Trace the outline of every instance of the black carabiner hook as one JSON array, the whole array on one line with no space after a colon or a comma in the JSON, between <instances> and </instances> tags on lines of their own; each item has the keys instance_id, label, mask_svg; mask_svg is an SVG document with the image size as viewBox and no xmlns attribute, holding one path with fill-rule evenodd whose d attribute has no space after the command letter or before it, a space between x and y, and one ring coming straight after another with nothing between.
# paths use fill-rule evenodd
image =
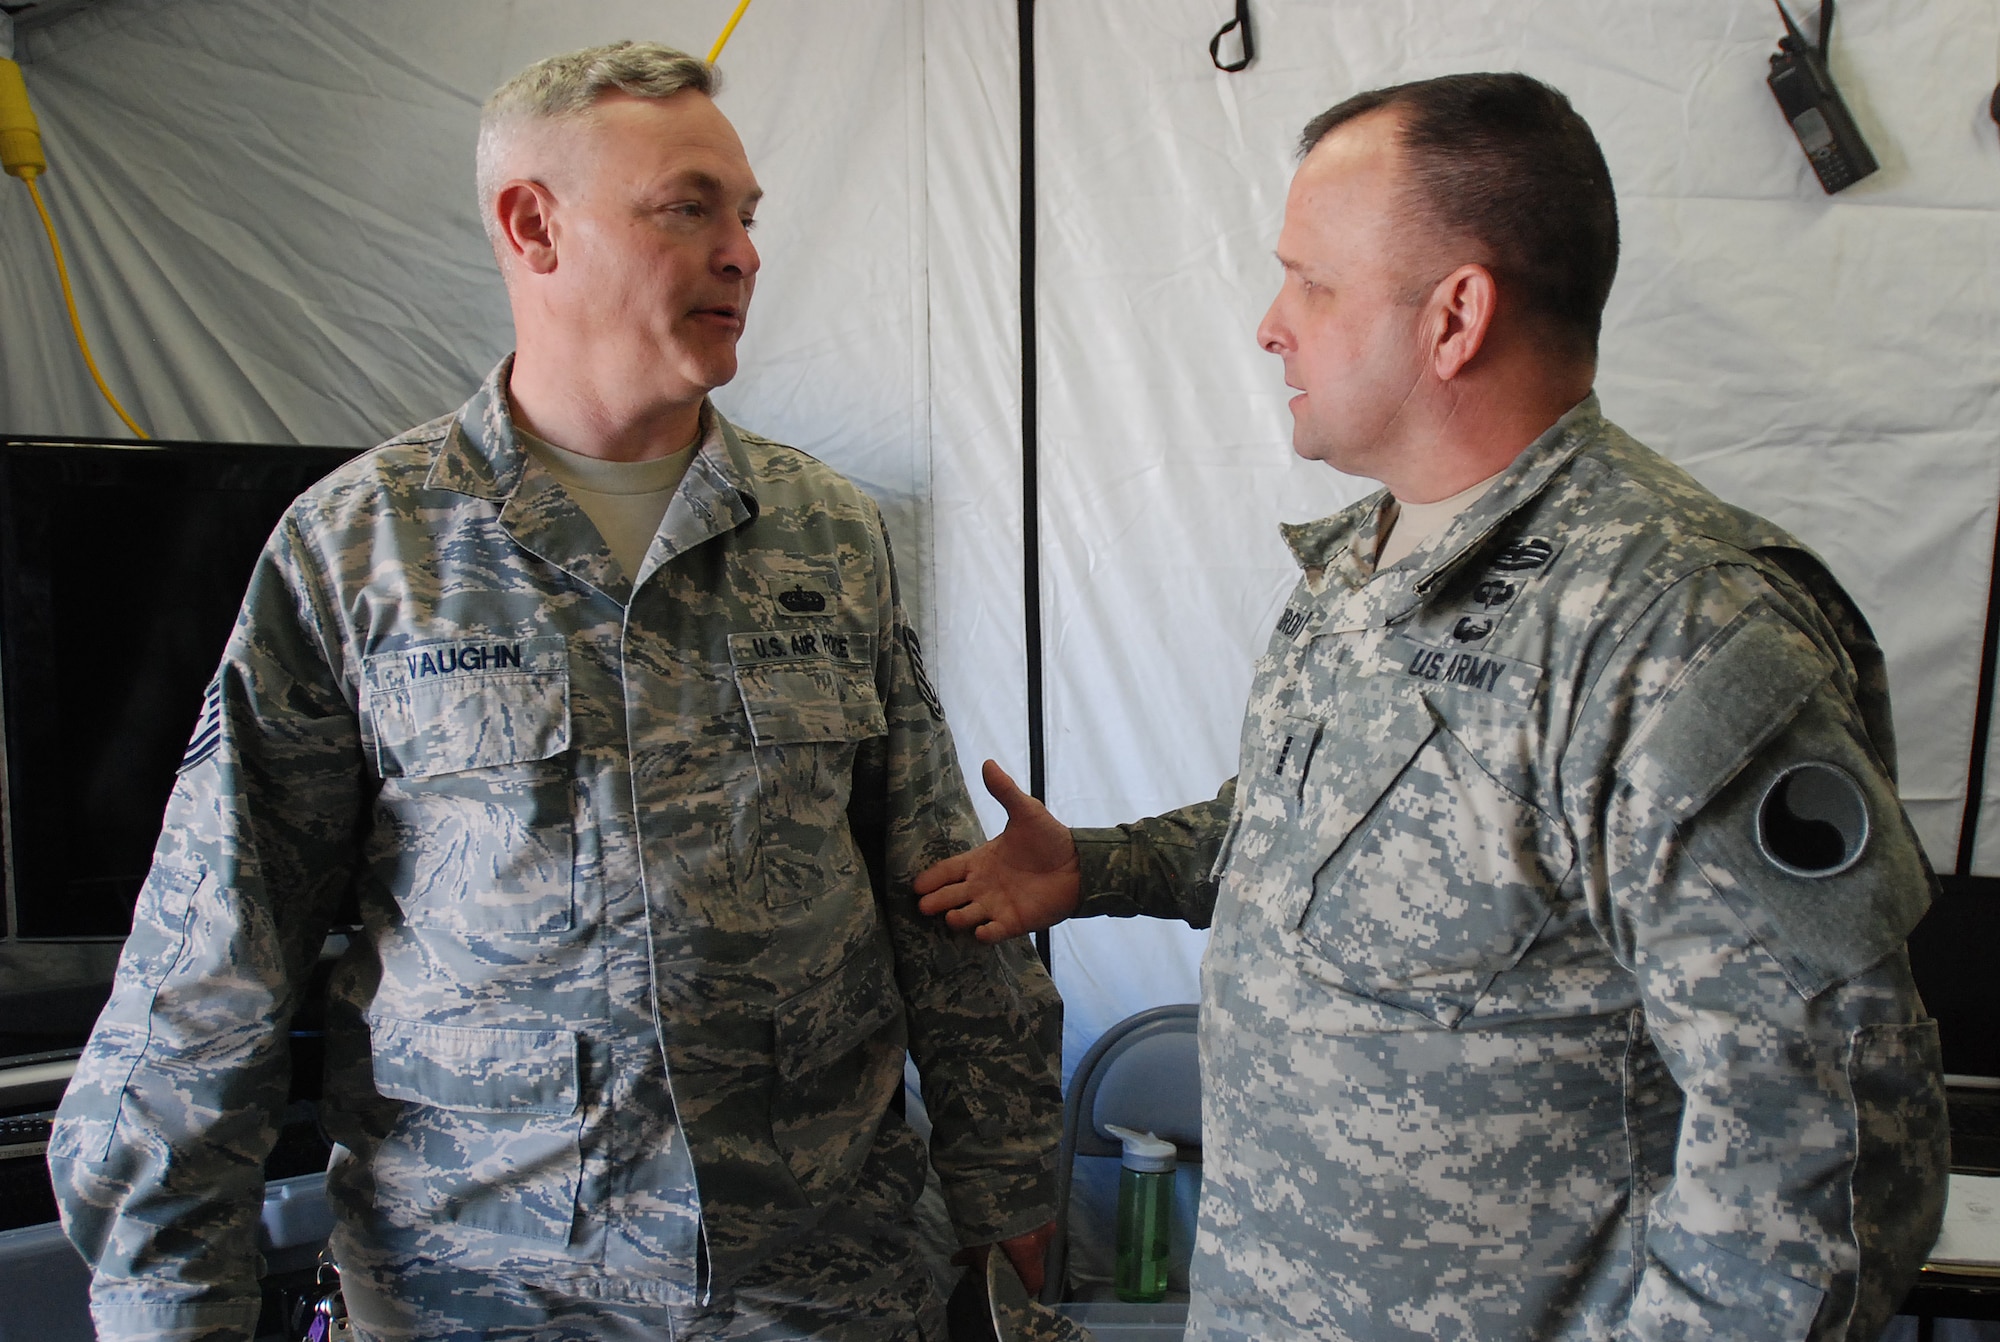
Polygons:
<instances>
[{"instance_id":1,"label":"black carabiner hook","mask_svg":"<svg viewBox=\"0 0 2000 1342\"><path fill-rule=\"evenodd\" d=\"M1242 71L1255 59L1255 45L1248 0L1236 0L1235 17L1218 31L1212 39L1208 48L1212 63L1223 72L1234 73ZM1224 38L1233 30L1240 30L1242 58L1232 63L1224 63L1219 56L1219 48Z\"/></svg>"}]
</instances>

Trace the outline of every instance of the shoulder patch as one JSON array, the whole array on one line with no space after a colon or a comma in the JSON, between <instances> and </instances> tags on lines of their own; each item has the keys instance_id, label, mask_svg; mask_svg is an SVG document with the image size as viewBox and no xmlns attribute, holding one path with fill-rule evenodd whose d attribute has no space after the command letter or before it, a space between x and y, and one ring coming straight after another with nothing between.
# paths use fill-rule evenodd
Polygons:
<instances>
[{"instance_id":1,"label":"shoulder patch","mask_svg":"<svg viewBox=\"0 0 2000 1342\"><path fill-rule=\"evenodd\" d=\"M922 658L920 642L913 629L906 625L898 627L896 633L908 656L913 684L934 721L944 722L944 712L938 694L929 678Z\"/></svg>"},{"instance_id":2,"label":"shoulder patch","mask_svg":"<svg viewBox=\"0 0 2000 1342\"><path fill-rule=\"evenodd\" d=\"M219 673L207 686L194 733L177 769L178 773L184 773L211 759L220 748L222 740L222 712L220 678Z\"/></svg>"},{"instance_id":3,"label":"shoulder patch","mask_svg":"<svg viewBox=\"0 0 2000 1342\"><path fill-rule=\"evenodd\" d=\"M1932 878L1892 789L1856 734L1855 722L1828 692L1815 694L1697 814L1679 819L1678 827L1689 853L1711 887L1767 953L1779 963L1800 997L1809 998L1868 969L1901 946L1930 903Z\"/></svg>"}]
</instances>

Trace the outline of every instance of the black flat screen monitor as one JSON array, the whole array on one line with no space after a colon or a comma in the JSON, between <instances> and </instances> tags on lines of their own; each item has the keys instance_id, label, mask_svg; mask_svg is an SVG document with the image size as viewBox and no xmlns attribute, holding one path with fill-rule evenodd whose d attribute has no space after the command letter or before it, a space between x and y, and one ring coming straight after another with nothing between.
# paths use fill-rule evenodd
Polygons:
<instances>
[{"instance_id":1,"label":"black flat screen monitor","mask_svg":"<svg viewBox=\"0 0 2000 1342\"><path fill-rule=\"evenodd\" d=\"M356 451L348 448L0 437L0 715L4 715L7 888L0 937L35 939L121 938L127 933L176 770L241 601L255 558L289 502Z\"/></svg>"}]
</instances>

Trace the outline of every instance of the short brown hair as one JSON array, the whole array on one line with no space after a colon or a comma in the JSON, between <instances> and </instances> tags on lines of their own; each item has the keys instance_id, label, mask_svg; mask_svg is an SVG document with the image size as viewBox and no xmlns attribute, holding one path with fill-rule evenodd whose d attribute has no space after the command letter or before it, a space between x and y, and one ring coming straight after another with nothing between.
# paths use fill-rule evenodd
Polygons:
<instances>
[{"instance_id":1,"label":"short brown hair","mask_svg":"<svg viewBox=\"0 0 2000 1342\"><path fill-rule=\"evenodd\" d=\"M1336 128L1369 112L1386 109L1400 114L1399 144L1408 158L1419 205L1433 223L1481 244L1502 290L1595 353L1605 304L1615 275L1619 246L1617 207L1609 171L1594 134L1562 93L1522 73L1470 73L1396 85L1355 95L1312 119L1302 131L1302 157Z\"/></svg>"},{"instance_id":2,"label":"short brown hair","mask_svg":"<svg viewBox=\"0 0 2000 1342\"><path fill-rule=\"evenodd\" d=\"M482 216L490 237L496 225L488 208L499 187L501 144L506 128L523 121L551 121L580 116L601 99L615 92L646 99L663 99L688 89L712 97L718 86L717 73L706 61L659 43L626 41L554 55L527 67L499 87L487 100L482 110L476 162L476 181Z\"/></svg>"}]
</instances>

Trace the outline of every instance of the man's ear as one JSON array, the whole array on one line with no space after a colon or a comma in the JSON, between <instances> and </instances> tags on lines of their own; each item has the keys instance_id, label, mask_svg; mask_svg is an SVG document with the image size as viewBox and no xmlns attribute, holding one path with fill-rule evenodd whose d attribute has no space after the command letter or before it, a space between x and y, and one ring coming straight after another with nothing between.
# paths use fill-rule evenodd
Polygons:
<instances>
[{"instance_id":1,"label":"man's ear","mask_svg":"<svg viewBox=\"0 0 2000 1342\"><path fill-rule=\"evenodd\" d=\"M1475 358L1488 337L1496 312L1498 300L1497 281L1485 265L1470 263L1462 265L1440 280L1431 297L1434 319L1430 355L1434 373L1440 381L1450 381Z\"/></svg>"},{"instance_id":2,"label":"man's ear","mask_svg":"<svg viewBox=\"0 0 2000 1342\"><path fill-rule=\"evenodd\" d=\"M543 184L528 179L512 179L502 185L495 198L493 207L497 218L500 251L534 274L546 274L555 270L557 263L557 243L554 222L555 197Z\"/></svg>"}]
</instances>

